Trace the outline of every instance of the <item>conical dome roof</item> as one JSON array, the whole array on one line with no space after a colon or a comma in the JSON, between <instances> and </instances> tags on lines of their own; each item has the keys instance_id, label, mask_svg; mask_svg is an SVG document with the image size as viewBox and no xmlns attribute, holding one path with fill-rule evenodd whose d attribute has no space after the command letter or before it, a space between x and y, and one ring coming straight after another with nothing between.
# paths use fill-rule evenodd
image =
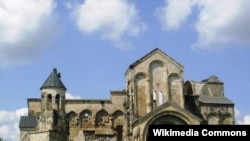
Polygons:
<instances>
[{"instance_id":1,"label":"conical dome roof","mask_svg":"<svg viewBox=\"0 0 250 141\"><path fill-rule=\"evenodd\" d=\"M51 88L55 87L57 88L61 88L65 90L67 90L65 86L64 85L61 80L61 76L60 73L57 73L57 69L55 67L52 72L43 84L40 89L47 88Z\"/></svg>"}]
</instances>

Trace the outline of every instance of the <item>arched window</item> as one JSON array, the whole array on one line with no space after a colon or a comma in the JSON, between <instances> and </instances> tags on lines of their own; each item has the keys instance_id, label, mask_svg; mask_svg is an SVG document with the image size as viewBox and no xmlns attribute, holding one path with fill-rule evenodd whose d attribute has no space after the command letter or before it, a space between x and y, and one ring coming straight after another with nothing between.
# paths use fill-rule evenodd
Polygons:
<instances>
[{"instance_id":1,"label":"arched window","mask_svg":"<svg viewBox=\"0 0 250 141\"><path fill-rule=\"evenodd\" d=\"M52 98L51 94L48 94L47 97L47 102L48 100L47 105L47 107L50 111L52 108Z\"/></svg>"},{"instance_id":2,"label":"arched window","mask_svg":"<svg viewBox=\"0 0 250 141\"><path fill-rule=\"evenodd\" d=\"M92 116L92 112L89 110L83 110L80 114L80 119L83 120L90 118Z\"/></svg>"},{"instance_id":3,"label":"arched window","mask_svg":"<svg viewBox=\"0 0 250 141\"><path fill-rule=\"evenodd\" d=\"M163 104L163 95L161 90L159 93L159 105Z\"/></svg>"},{"instance_id":4,"label":"arched window","mask_svg":"<svg viewBox=\"0 0 250 141\"><path fill-rule=\"evenodd\" d=\"M95 123L91 122L94 120L90 117L92 117L92 112L91 111L86 109L87 110L83 110L80 114L81 126L83 128L93 128L93 124Z\"/></svg>"},{"instance_id":5,"label":"arched window","mask_svg":"<svg viewBox=\"0 0 250 141\"><path fill-rule=\"evenodd\" d=\"M57 94L55 100L55 102L58 110L60 107L60 96L61 95Z\"/></svg>"},{"instance_id":6,"label":"arched window","mask_svg":"<svg viewBox=\"0 0 250 141\"><path fill-rule=\"evenodd\" d=\"M104 110L102 110L98 112L97 112L96 116L95 125L96 127L105 128L109 125L107 124L110 124L109 118L110 119L109 115L107 111L103 109Z\"/></svg>"},{"instance_id":7,"label":"arched window","mask_svg":"<svg viewBox=\"0 0 250 141\"><path fill-rule=\"evenodd\" d=\"M122 111L118 110L116 111L112 114L112 117L114 121L114 125L115 127L118 126L122 126L124 121L124 113Z\"/></svg>"}]
</instances>

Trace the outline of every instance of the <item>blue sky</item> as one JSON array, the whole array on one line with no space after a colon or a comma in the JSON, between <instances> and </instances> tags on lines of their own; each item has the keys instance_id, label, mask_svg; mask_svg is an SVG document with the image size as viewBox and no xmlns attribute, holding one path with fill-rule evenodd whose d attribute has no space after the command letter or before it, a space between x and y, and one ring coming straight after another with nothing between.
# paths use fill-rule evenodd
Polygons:
<instances>
[{"instance_id":1,"label":"blue sky","mask_svg":"<svg viewBox=\"0 0 250 141\"><path fill-rule=\"evenodd\" d=\"M225 96L232 100L235 104L238 124L250 124L249 94L250 88L250 66L248 62L250 58L250 29L248 11L250 7L250 0L223 0L219 2L215 0L159 0L155 1L129 0L66 0L62 1L56 0L0 0L0 92L1 96L0 111L0 137L13 141L18 140L18 121L20 116L27 114L27 98L40 98L40 88L54 67L62 74L62 80L67 88L67 98L109 99L111 90L121 90L125 88L125 72L129 65L147 53L157 47L173 58L184 66L184 80L200 81L207 78L211 75L216 75L224 82Z\"/></svg>"}]
</instances>

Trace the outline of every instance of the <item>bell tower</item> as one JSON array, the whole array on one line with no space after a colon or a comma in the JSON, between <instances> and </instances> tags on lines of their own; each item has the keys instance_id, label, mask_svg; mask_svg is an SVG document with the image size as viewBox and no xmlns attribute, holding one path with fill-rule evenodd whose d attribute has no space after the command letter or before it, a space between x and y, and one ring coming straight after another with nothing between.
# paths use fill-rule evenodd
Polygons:
<instances>
[{"instance_id":1,"label":"bell tower","mask_svg":"<svg viewBox=\"0 0 250 141\"><path fill-rule=\"evenodd\" d=\"M43 84L40 89L42 94L42 110L52 110L56 111L65 112L64 106L65 102L65 93L67 89L66 88L62 82L61 79L61 74L59 73L57 73L57 69L54 68L52 72L47 79Z\"/></svg>"},{"instance_id":2,"label":"bell tower","mask_svg":"<svg viewBox=\"0 0 250 141\"><path fill-rule=\"evenodd\" d=\"M68 138L68 123L67 119L65 115L65 94L67 89L66 88L61 80L61 74L57 72L58 71L55 67L41 87L40 89L41 91L41 102L42 110L38 121L38 125L39 131L43 131L48 133L48 135L47 139L55 141L66 141Z\"/></svg>"}]
</instances>

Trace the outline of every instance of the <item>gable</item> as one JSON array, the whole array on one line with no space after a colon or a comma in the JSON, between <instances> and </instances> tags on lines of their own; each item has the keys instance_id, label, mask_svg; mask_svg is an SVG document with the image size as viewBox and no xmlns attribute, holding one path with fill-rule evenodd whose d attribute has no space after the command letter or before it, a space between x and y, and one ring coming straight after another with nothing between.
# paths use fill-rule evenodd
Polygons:
<instances>
[{"instance_id":1,"label":"gable","mask_svg":"<svg viewBox=\"0 0 250 141\"><path fill-rule=\"evenodd\" d=\"M130 70L136 67L144 62L150 58L152 58L157 55L162 56L159 58L162 58L162 60L166 60L169 61L169 62L182 70L185 68L179 63L171 57L158 48L155 48L155 49L145 55L139 59L135 61L135 62L130 65L126 72L126 73ZM154 57L157 59L151 59L154 60L158 60L159 57Z\"/></svg>"}]
</instances>

